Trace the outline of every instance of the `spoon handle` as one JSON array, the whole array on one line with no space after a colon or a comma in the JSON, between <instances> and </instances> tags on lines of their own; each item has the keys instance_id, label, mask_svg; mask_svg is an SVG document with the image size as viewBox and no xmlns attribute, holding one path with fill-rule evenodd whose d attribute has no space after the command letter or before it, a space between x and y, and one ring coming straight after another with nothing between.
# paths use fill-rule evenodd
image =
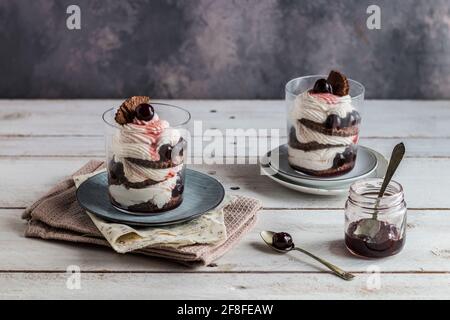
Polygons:
<instances>
[{"instance_id":1,"label":"spoon handle","mask_svg":"<svg viewBox=\"0 0 450 320\"><path fill-rule=\"evenodd\" d=\"M324 265L334 273L341 278L348 281L353 279L355 276L352 274L343 270L340 268L322 259L307 251L303 249L298 247L294 247L293 250L296 250L301 252L311 257L319 262Z\"/></svg>"},{"instance_id":2,"label":"spoon handle","mask_svg":"<svg viewBox=\"0 0 450 320\"><path fill-rule=\"evenodd\" d=\"M399 143L394 147L388 167L381 187L378 196L378 198L382 198L386 189L394 174L403 157L405 153L405 147L403 143Z\"/></svg>"}]
</instances>

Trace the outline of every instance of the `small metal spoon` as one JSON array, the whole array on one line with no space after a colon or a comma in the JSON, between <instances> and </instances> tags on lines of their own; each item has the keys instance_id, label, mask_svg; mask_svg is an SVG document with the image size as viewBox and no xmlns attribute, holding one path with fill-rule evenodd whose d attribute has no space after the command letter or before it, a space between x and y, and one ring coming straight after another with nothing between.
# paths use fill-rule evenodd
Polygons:
<instances>
[{"instance_id":1,"label":"small metal spoon","mask_svg":"<svg viewBox=\"0 0 450 320\"><path fill-rule=\"evenodd\" d=\"M292 247L291 247L284 250L280 250L273 245L273 235L276 233L272 231L261 231L260 235L264 241L269 247L278 252L282 253L286 253L293 250L299 251L311 257L324 265L329 269L335 274L341 278L345 280L352 280L355 276L352 274L343 270L336 266L322 259L303 249L295 246L293 242Z\"/></svg>"},{"instance_id":2,"label":"small metal spoon","mask_svg":"<svg viewBox=\"0 0 450 320\"><path fill-rule=\"evenodd\" d=\"M403 143L399 143L394 147L386 173L381 187L378 196L378 198L382 198L387 187L399 165L405 153L405 147Z\"/></svg>"},{"instance_id":3,"label":"small metal spoon","mask_svg":"<svg viewBox=\"0 0 450 320\"><path fill-rule=\"evenodd\" d=\"M403 143L398 143L394 148L392 152L388 167L381 187L375 205L375 211L373 217L374 220L377 220L378 212L378 208L381 199L385 193L386 189L390 182L399 165L402 160L405 153L405 147Z\"/></svg>"}]
</instances>

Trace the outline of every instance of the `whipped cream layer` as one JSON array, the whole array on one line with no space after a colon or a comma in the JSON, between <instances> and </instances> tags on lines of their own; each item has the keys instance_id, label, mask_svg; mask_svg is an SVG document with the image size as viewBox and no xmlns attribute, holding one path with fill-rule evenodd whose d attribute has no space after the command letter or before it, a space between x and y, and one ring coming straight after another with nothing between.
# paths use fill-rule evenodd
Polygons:
<instances>
[{"instance_id":1,"label":"whipped cream layer","mask_svg":"<svg viewBox=\"0 0 450 320\"><path fill-rule=\"evenodd\" d=\"M295 121L303 118L320 124L325 122L328 116L333 114L338 116L341 118L345 118L347 114L355 110L355 109L352 105L352 100L349 95L341 97L326 93L313 94L308 91L296 96L290 117L293 124Z\"/></svg>"},{"instance_id":2,"label":"whipped cream layer","mask_svg":"<svg viewBox=\"0 0 450 320\"><path fill-rule=\"evenodd\" d=\"M316 131L305 126L298 121L295 126L296 136L297 140L302 143L316 142L320 144L327 145L333 145L337 146L341 145L349 145L353 143L357 143L358 139L358 135L349 136L347 137L327 135L323 133Z\"/></svg>"},{"instance_id":3,"label":"whipped cream layer","mask_svg":"<svg viewBox=\"0 0 450 320\"><path fill-rule=\"evenodd\" d=\"M183 164L174 167L158 169L154 168L150 168L138 165L127 160L122 160L124 170L124 174L128 181L132 183L137 183L145 181L149 179L159 182L173 177L177 175L183 168Z\"/></svg>"},{"instance_id":4,"label":"whipped cream layer","mask_svg":"<svg viewBox=\"0 0 450 320\"><path fill-rule=\"evenodd\" d=\"M300 144L316 143L321 146L313 150L301 147L295 148L289 146L288 151L289 159L289 163L297 167L313 171L325 171L333 168L334 160L337 154L344 153L347 147L358 142L358 135L345 136L329 134L331 130L320 130L320 125L324 125L330 115L335 115L343 119L355 110L352 104L352 100L349 95L341 97L328 93L313 93L306 91L296 97L293 107L289 115L289 120L295 130L295 137ZM299 121L305 119L318 124L318 129L307 127Z\"/></svg>"},{"instance_id":5,"label":"whipped cream layer","mask_svg":"<svg viewBox=\"0 0 450 320\"><path fill-rule=\"evenodd\" d=\"M109 185L109 191L111 196L115 201L121 205L129 207L135 205L150 202L155 205L160 209L164 207L172 198L172 190L176 187L177 176L173 177L159 183L142 188L138 189L129 188L129 189L122 185Z\"/></svg>"},{"instance_id":6,"label":"whipped cream layer","mask_svg":"<svg viewBox=\"0 0 450 320\"><path fill-rule=\"evenodd\" d=\"M140 120L136 118L130 123L123 124L112 138L110 151L113 163L120 163L121 167L116 165L114 174L119 177L116 181L122 184L109 184L109 193L116 203L126 208L147 203L161 209L173 199L172 191L177 188L177 183L183 183L179 179L184 168L182 150L184 144L179 144L182 139L180 131L175 128L171 128L169 122L163 120L155 113L150 121ZM148 210L155 210L151 205ZM174 156L171 160L172 148ZM122 174L125 179L121 180Z\"/></svg>"},{"instance_id":7,"label":"whipped cream layer","mask_svg":"<svg viewBox=\"0 0 450 320\"><path fill-rule=\"evenodd\" d=\"M346 147L344 146L342 147L334 147L316 150L306 151L289 147L288 146L289 163L295 166L307 169L307 170L320 171L327 170L333 167L333 163L336 155L345 151Z\"/></svg>"},{"instance_id":8,"label":"whipped cream layer","mask_svg":"<svg viewBox=\"0 0 450 320\"><path fill-rule=\"evenodd\" d=\"M160 159L159 151L162 145L167 144L174 146L177 144L181 137L179 130L170 127L169 123L164 120L160 120L157 114L155 114L152 120L147 122L135 119L132 123L123 125L120 131L113 137L112 146L112 152L117 159L132 158L151 161L159 161Z\"/></svg>"}]
</instances>

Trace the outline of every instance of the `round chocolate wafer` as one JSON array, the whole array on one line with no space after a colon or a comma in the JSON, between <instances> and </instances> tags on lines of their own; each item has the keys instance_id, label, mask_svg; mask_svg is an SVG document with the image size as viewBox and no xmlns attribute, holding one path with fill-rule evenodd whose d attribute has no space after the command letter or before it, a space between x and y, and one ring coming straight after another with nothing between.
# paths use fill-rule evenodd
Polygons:
<instances>
[{"instance_id":1,"label":"round chocolate wafer","mask_svg":"<svg viewBox=\"0 0 450 320\"><path fill-rule=\"evenodd\" d=\"M131 123L135 117L135 108L141 104L146 103L148 104L150 102L150 98L147 96L133 96L124 101L116 112L115 119L118 124L123 125L127 123Z\"/></svg>"},{"instance_id":2,"label":"round chocolate wafer","mask_svg":"<svg viewBox=\"0 0 450 320\"><path fill-rule=\"evenodd\" d=\"M333 90L333 94L339 96L345 96L349 94L350 87L346 76L338 71L332 70L329 75L327 79L327 82L332 85Z\"/></svg>"}]
</instances>

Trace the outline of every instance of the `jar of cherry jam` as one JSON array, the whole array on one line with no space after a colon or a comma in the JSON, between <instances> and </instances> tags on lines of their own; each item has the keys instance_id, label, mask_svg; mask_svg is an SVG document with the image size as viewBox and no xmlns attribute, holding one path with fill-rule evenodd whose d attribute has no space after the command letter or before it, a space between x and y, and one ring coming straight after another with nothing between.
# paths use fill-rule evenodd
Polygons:
<instances>
[{"instance_id":1,"label":"jar of cherry jam","mask_svg":"<svg viewBox=\"0 0 450 320\"><path fill-rule=\"evenodd\" d=\"M351 185L347 202L345 208L345 244L349 251L354 255L366 258L381 258L394 255L401 251L405 243L407 213L407 209L402 186L398 183L392 180L387 187L383 197L378 200L378 194L382 185L383 179L365 179L356 182Z\"/></svg>"}]
</instances>

